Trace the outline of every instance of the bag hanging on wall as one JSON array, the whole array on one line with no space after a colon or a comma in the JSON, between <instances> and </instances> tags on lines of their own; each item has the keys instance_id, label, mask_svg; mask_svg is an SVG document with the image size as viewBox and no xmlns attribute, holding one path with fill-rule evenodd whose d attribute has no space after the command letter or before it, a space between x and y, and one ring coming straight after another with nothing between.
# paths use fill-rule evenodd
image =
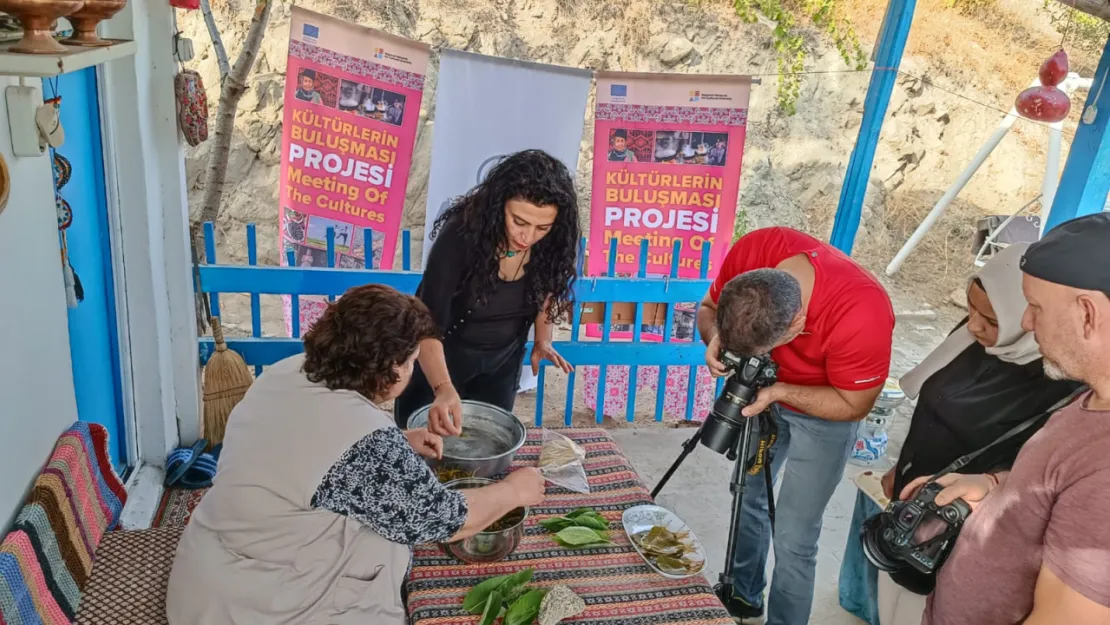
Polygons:
<instances>
[{"instance_id":1,"label":"bag hanging on wall","mask_svg":"<svg viewBox=\"0 0 1110 625\"><path fill-rule=\"evenodd\" d=\"M187 143L194 148L208 138L208 109L207 98L202 79L198 72L183 68L174 78L175 97L177 106L178 125Z\"/></svg>"}]
</instances>

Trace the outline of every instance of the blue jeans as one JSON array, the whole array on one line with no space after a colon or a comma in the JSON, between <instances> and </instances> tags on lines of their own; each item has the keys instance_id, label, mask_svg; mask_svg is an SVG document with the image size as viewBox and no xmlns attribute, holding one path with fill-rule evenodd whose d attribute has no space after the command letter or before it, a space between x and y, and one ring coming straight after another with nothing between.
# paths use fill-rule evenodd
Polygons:
<instances>
[{"instance_id":1,"label":"blue jeans","mask_svg":"<svg viewBox=\"0 0 1110 625\"><path fill-rule=\"evenodd\" d=\"M841 568L838 587L840 606L870 625L879 625L878 594L878 569L865 558L860 538L861 529L865 520L882 511L867 495L863 491L858 492Z\"/></svg>"},{"instance_id":2,"label":"blue jeans","mask_svg":"<svg viewBox=\"0 0 1110 625\"><path fill-rule=\"evenodd\" d=\"M775 563L769 597L766 625L807 625L812 607L817 551L824 511L841 478L856 436L857 423L822 420L784 409L775 417L779 436L770 451L772 476L777 479L781 471L783 482L776 505L776 525L774 535ZM762 606L762 592L766 585L766 565L771 534L765 477L761 474L747 478L733 559L733 593L751 605ZM753 440L753 453L758 440Z\"/></svg>"}]
</instances>

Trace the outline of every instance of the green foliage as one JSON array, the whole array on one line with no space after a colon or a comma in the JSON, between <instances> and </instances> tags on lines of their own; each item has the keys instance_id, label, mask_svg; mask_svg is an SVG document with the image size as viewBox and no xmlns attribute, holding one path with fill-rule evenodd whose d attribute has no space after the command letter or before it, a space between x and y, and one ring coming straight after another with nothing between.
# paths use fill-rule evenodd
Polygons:
<instances>
[{"instance_id":1,"label":"green foliage","mask_svg":"<svg viewBox=\"0 0 1110 625\"><path fill-rule=\"evenodd\" d=\"M1065 48L1072 47L1091 53L1098 54L1104 49L1110 36L1110 22L1106 21L1070 7L1053 0L1044 0L1042 10L1048 14L1053 25L1060 34L1066 36Z\"/></svg>"},{"instance_id":2,"label":"green foliage","mask_svg":"<svg viewBox=\"0 0 1110 625\"><path fill-rule=\"evenodd\" d=\"M773 43L777 56L777 70L780 75L777 94L779 109L788 116L795 114L801 85L801 75L807 55L797 19L808 19L831 39L846 64L853 69L864 70L869 60L863 51L853 27L837 8L837 0L733 0L736 13L744 20L750 23L757 22L757 15L761 15L775 23Z\"/></svg>"}]
</instances>

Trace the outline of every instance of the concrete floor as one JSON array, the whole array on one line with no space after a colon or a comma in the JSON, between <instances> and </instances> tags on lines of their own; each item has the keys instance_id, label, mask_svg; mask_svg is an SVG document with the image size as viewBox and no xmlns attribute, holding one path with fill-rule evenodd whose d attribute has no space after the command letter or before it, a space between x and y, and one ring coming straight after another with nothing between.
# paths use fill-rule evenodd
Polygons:
<instances>
[{"instance_id":1,"label":"concrete floor","mask_svg":"<svg viewBox=\"0 0 1110 625\"><path fill-rule=\"evenodd\" d=\"M727 488L733 466L725 457L700 446L686 460L657 499L658 504L675 512L688 524L703 544L708 554L707 579L714 584L723 568L731 506L731 496ZM819 544L814 602L809 623L825 625L863 625L861 621L839 607L837 586L839 573L857 490L851 478L863 469L850 464L825 513L823 529ZM694 429L621 428L610 431L648 487L652 489L680 452L682 443L694 433ZM773 553L769 562L768 576L773 565Z\"/></svg>"}]
</instances>

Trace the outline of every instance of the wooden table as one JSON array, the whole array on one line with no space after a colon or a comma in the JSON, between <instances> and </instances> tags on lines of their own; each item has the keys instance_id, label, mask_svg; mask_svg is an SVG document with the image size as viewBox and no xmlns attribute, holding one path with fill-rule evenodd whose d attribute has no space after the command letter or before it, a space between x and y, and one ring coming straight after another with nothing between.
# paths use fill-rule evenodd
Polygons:
<instances>
[{"instance_id":1,"label":"wooden table","mask_svg":"<svg viewBox=\"0 0 1110 625\"><path fill-rule=\"evenodd\" d=\"M621 526L622 511L637 505L652 503L647 489L608 433L601 429L558 430L583 446L587 452L586 467L592 493L583 495L549 485L545 504L532 510L521 546L503 562L467 566L448 555L436 544L415 547L409 586L409 611L413 625L473 625L479 618L461 610L462 597L476 584L489 577L534 567L533 587L549 587L556 584L566 584L586 601L587 611L568 623L643 625L732 625L732 621L702 575L684 580L669 580L653 572L633 549ZM563 515L579 507L592 507L609 520L613 546L571 550L560 547L538 523L540 519ZM542 431L530 430L527 442L515 457L514 466L536 466Z\"/></svg>"}]
</instances>

